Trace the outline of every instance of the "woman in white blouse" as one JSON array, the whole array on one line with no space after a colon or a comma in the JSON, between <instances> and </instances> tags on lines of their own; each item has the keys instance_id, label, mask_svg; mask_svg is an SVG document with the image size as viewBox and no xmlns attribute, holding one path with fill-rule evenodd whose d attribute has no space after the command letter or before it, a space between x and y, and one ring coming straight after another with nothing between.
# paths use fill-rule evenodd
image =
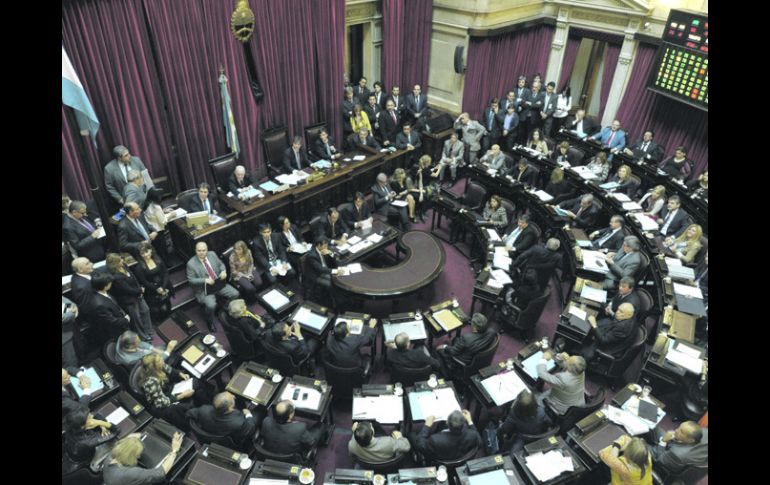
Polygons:
<instances>
[{"instance_id":1,"label":"woman in white blouse","mask_svg":"<svg viewBox=\"0 0 770 485\"><path fill-rule=\"evenodd\" d=\"M597 177L596 183L601 183L605 182L607 178L609 173L610 165L607 158L607 153L604 151L600 151L591 161L586 167Z\"/></svg>"},{"instance_id":2,"label":"woman in white blouse","mask_svg":"<svg viewBox=\"0 0 770 485\"><path fill-rule=\"evenodd\" d=\"M568 86L563 92L558 95L557 100L557 106L553 116L554 121L552 134L558 132L565 122L572 105L571 88Z\"/></svg>"},{"instance_id":3,"label":"woman in white blouse","mask_svg":"<svg viewBox=\"0 0 770 485\"><path fill-rule=\"evenodd\" d=\"M652 216L657 215L666 203L666 196L665 198L666 191L664 185L658 185L644 195L639 202L643 209L645 215Z\"/></svg>"}]
</instances>

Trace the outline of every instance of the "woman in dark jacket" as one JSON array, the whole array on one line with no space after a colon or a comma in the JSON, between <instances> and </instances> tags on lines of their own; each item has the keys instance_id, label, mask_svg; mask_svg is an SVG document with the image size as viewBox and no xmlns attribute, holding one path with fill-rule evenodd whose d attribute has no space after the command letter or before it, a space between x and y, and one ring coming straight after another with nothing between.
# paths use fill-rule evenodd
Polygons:
<instances>
[{"instance_id":1,"label":"woman in dark jacket","mask_svg":"<svg viewBox=\"0 0 770 485\"><path fill-rule=\"evenodd\" d=\"M136 276L141 286L145 288L144 296L150 309L151 315L154 321L159 322L164 320L171 312L171 298L174 294L174 287L171 283L166 265L155 253L153 246L149 243L143 243L139 249L140 258L135 268Z\"/></svg>"},{"instance_id":2,"label":"woman in dark jacket","mask_svg":"<svg viewBox=\"0 0 770 485\"><path fill-rule=\"evenodd\" d=\"M108 253L106 259L107 268L114 278L110 294L130 317L130 323L136 333L145 341L152 341L153 326L150 314L150 310L143 296L145 290L140 284L133 272L128 269L122 256L115 253Z\"/></svg>"},{"instance_id":3,"label":"woman in dark jacket","mask_svg":"<svg viewBox=\"0 0 770 485\"><path fill-rule=\"evenodd\" d=\"M88 466L94 457L95 451L98 446L114 439L117 435L113 429L112 424L106 421L95 419L88 409L84 407L67 415L66 422L66 431L64 448L69 471Z\"/></svg>"}]
</instances>

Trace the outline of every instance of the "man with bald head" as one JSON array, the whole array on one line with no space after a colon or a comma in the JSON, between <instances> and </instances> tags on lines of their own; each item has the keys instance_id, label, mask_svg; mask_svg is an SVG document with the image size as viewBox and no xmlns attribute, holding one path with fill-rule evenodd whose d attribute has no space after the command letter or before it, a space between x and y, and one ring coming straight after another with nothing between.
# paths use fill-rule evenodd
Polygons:
<instances>
[{"instance_id":1,"label":"man with bald head","mask_svg":"<svg viewBox=\"0 0 770 485\"><path fill-rule=\"evenodd\" d=\"M570 406L585 406L585 378L586 360L580 356L570 356L565 351L555 356L551 351L545 351L540 361L537 365L537 373L539 378L549 384L549 388L539 396L541 402L546 396L556 410L563 415ZM560 370L552 375L547 370L547 362L554 358Z\"/></svg>"},{"instance_id":2,"label":"man with bald head","mask_svg":"<svg viewBox=\"0 0 770 485\"><path fill-rule=\"evenodd\" d=\"M480 161L485 164L491 169L498 170L498 171L504 168L505 160L505 156L502 152L499 144L493 144L491 147L481 159Z\"/></svg>"},{"instance_id":3,"label":"man with bald head","mask_svg":"<svg viewBox=\"0 0 770 485\"><path fill-rule=\"evenodd\" d=\"M91 285L91 275L93 271L93 265L91 261L84 257L78 257L73 260L71 264L73 272L71 280L71 286L72 298L76 304L84 311L88 308L93 291Z\"/></svg>"},{"instance_id":4,"label":"man with bald head","mask_svg":"<svg viewBox=\"0 0 770 485\"><path fill-rule=\"evenodd\" d=\"M686 467L696 465L706 465L708 461L708 428L702 428L696 423L692 421L682 422L676 430L664 433L657 427L646 436L651 444L650 448L655 468L663 471L669 475L675 475L683 472ZM665 444L660 444L661 440Z\"/></svg>"},{"instance_id":5,"label":"man with bald head","mask_svg":"<svg viewBox=\"0 0 770 485\"><path fill-rule=\"evenodd\" d=\"M226 298L228 302L239 297L238 291L226 282L227 274L225 266L214 252L209 251L206 242L198 242L195 247L196 254L187 262L186 269L187 279L193 290L196 300L205 308L205 318L210 332L216 331L215 319L216 305L216 295Z\"/></svg>"},{"instance_id":6,"label":"man with bald head","mask_svg":"<svg viewBox=\"0 0 770 485\"><path fill-rule=\"evenodd\" d=\"M274 453L280 454L303 453L316 446L323 437L331 432L331 428L327 429L321 422L316 422L309 429L306 423L293 421L296 410L291 400L284 400L277 403L273 410L273 416L266 416L262 423L261 432L264 448Z\"/></svg>"},{"instance_id":7,"label":"man with bald head","mask_svg":"<svg viewBox=\"0 0 770 485\"><path fill-rule=\"evenodd\" d=\"M586 361L590 362L593 358L596 350L598 349L617 358L621 356L634 342L637 332L638 324L635 317L635 309L631 303L621 303L612 318L603 318L598 321L592 316L588 317L589 322L593 328L591 332L593 336L593 341L584 346L581 352Z\"/></svg>"},{"instance_id":8,"label":"man with bald head","mask_svg":"<svg viewBox=\"0 0 770 485\"><path fill-rule=\"evenodd\" d=\"M400 367L413 369L429 366L434 370L440 370L441 364L439 360L431 356L426 346L416 347L412 347L408 334L404 331L395 336L393 342L387 342L388 349L387 354L387 360L390 365L396 365Z\"/></svg>"},{"instance_id":9,"label":"man with bald head","mask_svg":"<svg viewBox=\"0 0 770 485\"><path fill-rule=\"evenodd\" d=\"M228 191L240 200L244 199L241 192L251 187L253 182L251 176L246 171L245 166L238 165L228 180Z\"/></svg>"},{"instance_id":10,"label":"man with bald head","mask_svg":"<svg viewBox=\"0 0 770 485\"><path fill-rule=\"evenodd\" d=\"M235 443L245 443L253 437L257 428L257 420L248 409L239 410L235 408L235 398L230 392L223 392L216 395L213 400L213 406L208 404L188 410L186 414L187 418L196 422L199 427L208 433L232 437Z\"/></svg>"},{"instance_id":11,"label":"man with bald head","mask_svg":"<svg viewBox=\"0 0 770 485\"><path fill-rule=\"evenodd\" d=\"M385 173L381 173L377 175L376 182L371 189L374 196L374 202L375 212L389 217L398 218L402 231L407 231L411 228L406 207L397 207L391 204L397 198L397 194L394 192L389 184Z\"/></svg>"}]
</instances>

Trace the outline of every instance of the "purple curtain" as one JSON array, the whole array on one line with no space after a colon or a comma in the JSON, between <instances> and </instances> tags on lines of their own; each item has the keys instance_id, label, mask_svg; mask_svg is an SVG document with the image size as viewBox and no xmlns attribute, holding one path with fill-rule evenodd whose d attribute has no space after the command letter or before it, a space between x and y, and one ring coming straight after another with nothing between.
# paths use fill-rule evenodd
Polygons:
<instances>
[{"instance_id":1,"label":"purple curtain","mask_svg":"<svg viewBox=\"0 0 770 485\"><path fill-rule=\"evenodd\" d=\"M560 94L569 84L569 83L576 59L581 41L581 38L569 34L562 63L562 67L559 79L560 83L558 90Z\"/></svg>"},{"instance_id":2,"label":"purple curtain","mask_svg":"<svg viewBox=\"0 0 770 485\"><path fill-rule=\"evenodd\" d=\"M605 52L603 75L600 96L600 104L597 117L598 121L602 118L614 76L618 61L621 48L621 45L609 43Z\"/></svg>"},{"instance_id":3,"label":"purple curtain","mask_svg":"<svg viewBox=\"0 0 770 485\"><path fill-rule=\"evenodd\" d=\"M462 110L469 113L473 119L478 119L491 98L501 96L514 87L517 77L525 72L544 73L546 68L555 28L547 25L539 25L523 30L490 38L471 38L467 56L468 66L465 81Z\"/></svg>"},{"instance_id":4,"label":"purple curtain","mask_svg":"<svg viewBox=\"0 0 770 485\"><path fill-rule=\"evenodd\" d=\"M632 73L616 116L631 135L630 143L641 137L645 130L653 130L655 134L655 141L665 147L666 157L673 155L675 147L682 145L688 149L688 156L696 165L690 177L696 177L702 172L708 169L708 112L688 106L688 105L655 93L647 89L647 83L656 58L657 47L640 43L637 49Z\"/></svg>"},{"instance_id":5,"label":"purple curtain","mask_svg":"<svg viewBox=\"0 0 770 485\"><path fill-rule=\"evenodd\" d=\"M391 90L392 86L397 85L401 87L401 92L404 96L410 91L401 84L402 76L402 54L404 50L404 41L403 34L405 29L404 24L404 16L405 8L403 0L383 0L382 4L383 26L383 31L382 35L383 41L382 63L383 69L383 79L387 92Z\"/></svg>"},{"instance_id":6,"label":"purple curtain","mask_svg":"<svg viewBox=\"0 0 770 485\"><path fill-rule=\"evenodd\" d=\"M343 134L340 113L341 87L344 81L344 35L345 13L345 0L316 0L317 10L315 16L315 30L316 56L318 60L318 90L321 119L326 121L327 129L341 147Z\"/></svg>"},{"instance_id":7,"label":"purple curtain","mask_svg":"<svg viewBox=\"0 0 770 485\"><path fill-rule=\"evenodd\" d=\"M420 84L425 92L427 86L429 74L431 40L432 22L432 12L433 0L410 0L404 13L404 22L401 30L403 37L403 55L400 84L403 93L410 92L415 84Z\"/></svg>"},{"instance_id":8,"label":"purple curtain","mask_svg":"<svg viewBox=\"0 0 770 485\"><path fill-rule=\"evenodd\" d=\"M108 2L93 0L72 0L65 3L62 13L62 38L64 46L100 120L100 129L97 135L98 155L102 166L112 159L112 148L119 144L127 146L132 153L141 158L153 176L169 175L167 168L172 157L163 111L163 101L158 85L141 0L115 0ZM82 169L72 159L63 168L68 179L86 178L84 174L75 175ZM63 124L63 130L75 129L71 136L80 136L75 123L68 125Z\"/></svg>"},{"instance_id":9,"label":"purple curtain","mask_svg":"<svg viewBox=\"0 0 770 485\"><path fill-rule=\"evenodd\" d=\"M81 144L83 142L76 138L80 137L78 127L70 108L62 105L62 193L69 195L71 199L80 201L91 199L90 194L89 185L82 167Z\"/></svg>"}]
</instances>

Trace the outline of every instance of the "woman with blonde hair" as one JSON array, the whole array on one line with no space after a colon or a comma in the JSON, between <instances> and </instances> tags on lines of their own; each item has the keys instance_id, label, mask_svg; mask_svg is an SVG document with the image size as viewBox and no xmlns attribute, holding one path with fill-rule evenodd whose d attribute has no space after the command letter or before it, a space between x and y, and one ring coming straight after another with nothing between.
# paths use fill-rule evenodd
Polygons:
<instances>
[{"instance_id":1,"label":"woman with blonde hair","mask_svg":"<svg viewBox=\"0 0 770 485\"><path fill-rule=\"evenodd\" d=\"M623 193L630 198L634 197L639 187L639 182L631 177L632 171L628 165L622 164L618 169L615 175L610 178L610 182L615 182L619 184L617 188L613 191Z\"/></svg>"},{"instance_id":2,"label":"woman with blonde hair","mask_svg":"<svg viewBox=\"0 0 770 485\"><path fill-rule=\"evenodd\" d=\"M406 183L408 191L410 192L415 202L416 212L419 216L422 222L425 222L424 213L424 207L432 190L430 186L434 180L434 173L438 176L438 172L434 172L432 166L432 158L427 154L421 156L417 164L413 165L410 171L410 176L407 176Z\"/></svg>"},{"instance_id":3,"label":"woman with blonde hair","mask_svg":"<svg viewBox=\"0 0 770 485\"><path fill-rule=\"evenodd\" d=\"M529 140L528 139L526 146L539 152L545 156L549 156L550 151L546 142L544 139L542 131L540 129L536 129L531 132Z\"/></svg>"},{"instance_id":4,"label":"woman with blonde hair","mask_svg":"<svg viewBox=\"0 0 770 485\"><path fill-rule=\"evenodd\" d=\"M258 289L262 287L262 281L257 271L255 271L254 259L250 250L244 241L240 240L234 244L232 253L229 258L230 274L230 278L233 283L247 302L252 303L256 301Z\"/></svg>"},{"instance_id":5,"label":"woman with blonde hair","mask_svg":"<svg viewBox=\"0 0 770 485\"><path fill-rule=\"evenodd\" d=\"M658 185L643 196L639 203L643 208L644 214L648 216L656 216L664 206L666 202L666 188L662 185Z\"/></svg>"},{"instance_id":6,"label":"woman with blonde hair","mask_svg":"<svg viewBox=\"0 0 770 485\"><path fill-rule=\"evenodd\" d=\"M366 128L372 134L372 127L369 120L366 112L365 112L360 104L355 104L353 110L350 120L351 126L354 133L358 133L362 128Z\"/></svg>"},{"instance_id":7,"label":"woman with blonde hair","mask_svg":"<svg viewBox=\"0 0 770 485\"><path fill-rule=\"evenodd\" d=\"M664 247L668 248L672 253L684 263L688 264L692 263L702 248L700 240L702 235L702 226L695 224L691 224L680 236L675 239L669 236L664 242Z\"/></svg>"},{"instance_id":8,"label":"woman with blonde hair","mask_svg":"<svg viewBox=\"0 0 770 485\"><path fill-rule=\"evenodd\" d=\"M131 270L125 265L125 259L118 253L108 253L106 257L106 267L113 277L113 281L110 294L129 316L132 329L145 341L151 341L153 332L153 326L150 314L150 309L143 296L145 290Z\"/></svg>"},{"instance_id":9,"label":"woman with blonde hair","mask_svg":"<svg viewBox=\"0 0 770 485\"><path fill-rule=\"evenodd\" d=\"M189 398L194 397L198 405L209 404L211 400L209 391L198 379L193 379L192 388L175 394L171 394L175 383L192 379L188 374L179 371L166 364L159 353L151 353L142 358L141 380L140 384L145 395L146 400L156 415L162 418L181 429L187 429L188 425L185 412L193 406L193 402Z\"/></svg>"},{"instance_id":10,"label":"woman with blonde hair","mask_svg":"<svg viewBox=\"0 0 770 485\"><path fill-rule=\"evenodd\" d=\"M607 157L607 153L604 151L600 151L588 164L586 167L597 177L596 181L600 183L604 183L608 177L610 166L610 164Z\"/></svg>"},{"instance_id":11,"label":"woman with blonde hair","mask_svg":"<svg viewBox=\"0 0 770 485\"><path fill-rule=\"evenodd\" d=\"M600 459L609 467L611 474L611 485L652 485L652 457L644 441L640 438L633 438L623 435L609 446L599 452Z\"/></svg>"},{"instance_id":12,"label":"woman with blonde hair","mask_svg":"<svg viewBox=\"0 0 770 485\"><path fill-rule=\"evenodd\" d=\"M144 449L140 433L133 433L118 441L111 451L111 459L103 471L104 485L121 485L129 483L159 483L164 481L166 476L173 466L183 442L183 433L176 432L173 437L170 451L157 468L146 469L136 465Z\"/></svg>"},{"instance_id":13,"label":"woman with blonde hair","mask_svg":"<svg viewBox=\"0 0 770 485\"><path fill-rule=\"evenodd\" d=\"M544 191L554 198L554 199L548 203L557 204L572 197L572 187L564 178L564 172L562 168L556 167L551 173L549 181Z\"/></svg>"},{"instance_id":14,"label":"woman with blonde hair","mask_svg":"<svg viewBox=\"0 0 770 485\"><path fill-rule=\"evenodd\" d=\"M402 168L397 168L391 178L390 183L391 188L397 195L395 200L404 200L407 202L408 212L408 216L411 222L415 222L415 211L416 203L413 195L409 193L409 190L407 184L407 176L405 170Z\"/></svg>"}]
</instances>

